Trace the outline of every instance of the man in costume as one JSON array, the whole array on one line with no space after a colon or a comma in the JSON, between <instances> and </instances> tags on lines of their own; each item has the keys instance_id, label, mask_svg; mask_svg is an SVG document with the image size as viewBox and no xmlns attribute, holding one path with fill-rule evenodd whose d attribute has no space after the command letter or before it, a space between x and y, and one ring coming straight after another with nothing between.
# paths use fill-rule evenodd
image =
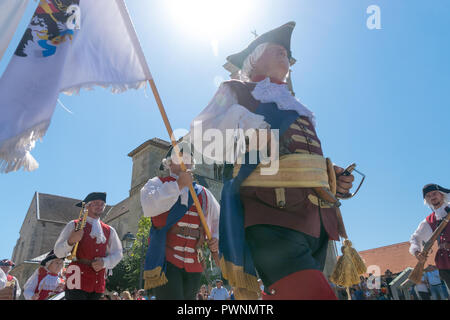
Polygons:
<instances>
[{"instance_id":1,"label":"man in costume","mask_svg":"<svg viewBox=\"0 0 450 320\"><path fill-rule=\"evenodd\" d=\"M427 257L426 255L422 254L423 244L429 240L432 234L447 215L445 208L450 206L450 190L442 187L436 184L428 184L423 187L423 193L424 203L434 211L424 219L412 235L410 239L410 253L416 257L420 261L426 261ZM450 224L447 224L440 236L437 240L438 244L438 249L435 256L435 260L436 266L439 270L439 274L441 278L450 289Z\"/></svg>"},{"instance_id":2,"label":"man in costume","mask_svg":"<svg viewBox=\"0 0 450 320\"><path fill-rule=\"evenodd\" d=\"M6 282L3 289L0 292L0 299L10 299L15 300L20 298L21 290L18 279L12 275L9 274L11 270L15 265L13 261L6 259L0 260L0 268L5 276L6 278Z\"/></svg>"},{"instance_id":3,"label":"man in costume","mask_svg":"<svg viewBox=\"0 0 450 320\"><path fill-rule=\"evenodd\" d=\"M100 299L105 290L106 269L112 270L120 261L123 255L121 242L114 228L102 222L100 218L106 206L106 193L95 192L90 194L81 202L75 205L81 208L84 201L87 212L87 216L85 228L77 231L76 232L75 227L79 222L79 220L74 220L68 223L64 228L55 244L54 251L55 255L60 258L65 258L71 253L77 242L78 244L76 256L68 267L66 275L66 282L67 288L65 292L65 298L68 300L96 300Z\"/></svg>"},{"instance_id":4,"label":"man in costume","mask_svg":"<svg viewBox=\"0 0 450 320\"><path fill-rule=\"evenodd\" d=\"M258 37L244 50L227 58L228 63L240 70L240 80L224 81L209 105L191 122L191 130L188 136L196 151L201 152L203 148L201 130L219 129L226 138L223 142L224 150L214 150L226 163L224 173L224 184L221 200L220 227L220 242L221 268L224 276L234 288L237 299L256 299L260 288L257 282L258 275L263 282L266 293L262 299L337 299L322 272L324 266L329 239L338 240L343 227L337 216L336 209L318 197L313 187L331 189L327 181L337 178L337 196L347 194L352 186L353 175L339 176L345 169L334 166L323 157L322 146L316 134L314 114L296 99L289 90L286 80L290 65L295 61L292 57L290 48L291 36L295 23L291 22ZM238 130L256 129L256 134L261 133L260 140L264 142L264 129L271 129L267 144L257 148L261 151L266 147L271 156L279 150L279 169L275 175L265 175L259 157L256 163L250 163L252 147L247 145L243 158L238 157L234 148L240 150L238 137L226 133Z\"/></svg>"},{"instance_id":5,"label":"man in costume","mask_svg":"<svg viewBox=\"0 0 450 320\"><path fill-rule=\"evenodd\" d=\"M145 281L145 289L152 289L157 299L166 300L195 300L197 291L200 286L201 276L204 269L202 262L202 246L205 240L205 233L199 215L188 188L193 185L201 205L207 225L213 238L206 241L211 252L218 252L218 229L220 206L211 192L206 188L194 182L191 171L193 167L193 159L189 152L180 153L188 171L182 172L178 159L171 149L162 164L171 174L166 177L155 177L149 180L141 190L141 203L145 217L151 217L152 225L150 232L150 241L146 259L144 275Z\"/></svg>"},{"instance_id":6,"label":"man in costume","mask_svg":"<svg viewBox=\"0 0 450 320\"><path fill-rule=\"evenodd\" d=\"M41 263L40 266L27 281L24 286L24 296L26 300L45 300L52 296L65 290L65 282L61 274L62 269L64 265L64 258L59 258L51 251Z\"/></svg>"}]
</instances>

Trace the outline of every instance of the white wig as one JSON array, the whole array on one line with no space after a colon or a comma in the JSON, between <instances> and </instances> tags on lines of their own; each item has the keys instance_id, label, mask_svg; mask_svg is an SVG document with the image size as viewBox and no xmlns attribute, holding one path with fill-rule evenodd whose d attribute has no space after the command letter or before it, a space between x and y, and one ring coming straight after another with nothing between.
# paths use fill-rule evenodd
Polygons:
<instances>
[{"instance_id":1,"label":"white wig","mask_svg":"<svg viewBox=\"0 0 450 320\"><path fill-rule=\"evenodd\" d=\"M257 46L250 55L249 54L245 60L244 60L242 68L240 72L240 80L245 81L250 81L251 75L256 63L262 55L270 43L268 41Z\"/></svg>"},{"instance_id":2,"label":"white wig","mask_svg":"<svg viewBox=\"0 0 450 320\"><path fill-rule=\"evenodd\" d=\"M437 191L442 194L444 199L444 204L446 203L450 203L450 193L445 193L441 191ZM427 198L424 198L424 204L428 206L433 210L435 210L434 206L425 199Z\"/></svg>"}]
</instances>

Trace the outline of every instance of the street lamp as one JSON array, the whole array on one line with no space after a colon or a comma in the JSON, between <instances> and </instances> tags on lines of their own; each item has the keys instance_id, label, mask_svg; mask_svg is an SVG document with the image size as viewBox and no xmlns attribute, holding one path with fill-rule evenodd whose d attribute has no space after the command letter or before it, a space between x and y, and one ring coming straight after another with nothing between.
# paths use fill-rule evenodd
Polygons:
<instances>
[{"instance_id":1,"label":"street lamp","mask_svg":"<svg viewBox=\"0 0 450 320\"><path fill-rule=\"evenodd\" d=\"M128 232L123 236L122 241L122 243L124 252L128 253L131 249L136 239L136 238L133 233Z\"/></svg>"}]
</instances>

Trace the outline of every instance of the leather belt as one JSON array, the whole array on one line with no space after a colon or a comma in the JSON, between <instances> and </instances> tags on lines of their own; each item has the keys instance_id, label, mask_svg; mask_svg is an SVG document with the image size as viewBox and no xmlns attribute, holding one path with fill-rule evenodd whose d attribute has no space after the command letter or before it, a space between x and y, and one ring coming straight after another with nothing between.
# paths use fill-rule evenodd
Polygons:
<instances>
[{"instance_id":1,"label":"leather belt","mask_svg":"<svg viewBox=\"0 0 450 320\"><path fill-rule=\"evenodd\" d=\"M78 259L74 262L82 263L80 264L88 265L90 266L94 260L82 259Z\"/></svg>"},{"instance_id":2,"label":"leather belt","mask_svg":"<svg viewBox=\"0 0 450 320\"><path fill-rule=\"evenodd\" d=\"M181 227L177 225L174 225L170 230L171 233L179 234L179 235L192 237L198 239L200 238L200 229L195 229L188 227Z\"/></svg>"},{"instance_id":3,"label":"leather belt","mask_svg":"<svg viewBox=\"0 0 450 320\"><path fill-rule=\"evenodd\" d=\"M445 249L450 250L450 243L447 242L439 244L439 249Z\"/></svg>"}]
</instances>

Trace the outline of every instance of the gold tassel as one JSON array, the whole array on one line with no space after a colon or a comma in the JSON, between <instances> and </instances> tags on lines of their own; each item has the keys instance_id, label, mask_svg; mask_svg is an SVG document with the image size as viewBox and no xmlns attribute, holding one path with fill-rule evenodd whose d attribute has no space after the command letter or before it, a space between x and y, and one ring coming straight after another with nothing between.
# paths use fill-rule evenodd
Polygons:
<instances>
[{"instance_id":1,"label":"gold tassel","mask_svg":"<svg viewBox=\"0 0 450 320\"><path fill-rule=\"evenodd\" d=\"M356 272L360 275L366 273L367 269L367 268L364 262L358 252L352 247L352 243L348 240L344 240L344 244L348 249L351 259L356 269Z\"/></svg>"},{"instance_id":2,"label":"gold tassel","mask_svg":"<svg viewBox=\"0 0 450 320\"><path fill-rule=\"evenodd\" d=\"M220 260L220 266L223 276L229 283L234 289L235 296L237 300L257 300L260 289L258 282L256 277L251 275L244 272L243 267L234 265L230 262L226 261L223 256Z\"/></svg>"},{"instance_id":3,"label":"gold tassel","mask_svg":"<svg viewBox=\"0 0 450 320\"><path fill-rule=\"evenodd\" d=\"M152 270L148 270L144 271L143 279L144 278L145 279L144 288L146 290L161 286L167 283L168 281L167 276L166 278L165 273L162 272L162 267L158 267Z\"/></svg>"},{"instance_id":4,"label":"gold tassel","mask_svg":"<svg viewBox=\"0 0 450 320\"><path fill-rule=\"evenodd\" d=\"M342 256L338 260L334 269L330 277L330 280L337 285L342 286L347 288L348 298L350 301L351 297L348 288L356 284L360 284L360 275L364 274L367 270L367 269L362 259L356 250L352 247L352 243L348 240L345 240L342 247L341 246Z\"/></svg>"}]
</instances>

